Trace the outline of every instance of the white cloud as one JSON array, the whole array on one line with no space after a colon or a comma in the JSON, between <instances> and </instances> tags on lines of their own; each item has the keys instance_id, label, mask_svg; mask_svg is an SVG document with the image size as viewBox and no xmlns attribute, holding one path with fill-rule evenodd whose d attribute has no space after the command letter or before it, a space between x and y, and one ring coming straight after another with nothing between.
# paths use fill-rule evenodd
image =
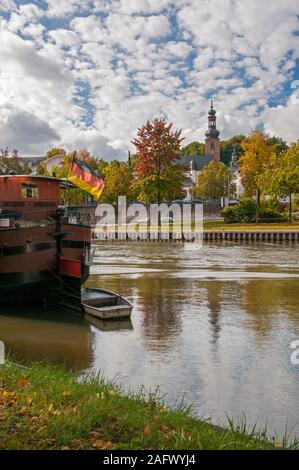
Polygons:
<instances>
[{"instance_id":1,"label":"white cloud","mask_svg":"<svg viewBox=\"0 0 299 470\"><path fill-rule=\"evenodd\" d=\"M63 29L54 29L56 30L51 30L49 33L49 37L58 47L62 48L64 47L79 46L80 40L78 36L75 32L69 30Z\"/></svg>"},{"instance_id":2,"label":"white cloud","mask_svg":"<svg viewBox=\"0 0 299 470\"><path fill-rule=\"evenodd\" d=\"M12 11L17 9L16 3L12 0L1 0L0 7L0 12L2 11L6 12L8 11Z\"/></svg>"},{"instance_id":3,"label":"white cloud","mask_svg":"<svg viewBox=\"0 0 299 470\"><path fill-rule=\"evenodd\" d=\"M270 135L274 135L282 137L286 141L290 142L298 140L298 125L299 103L296 104L289 100L286 105L279 105L275 107L270 107L266 106L263 115L263 120L265 123L265 129Z\"/></svg>"},{"instance_id":4,"label":"white cloud","mask_svg":"<svg viewBox=\"0 0 299 470\"><path fill-rule=\"evenodd\" d=\"M19 146L21 152L38 152L37 128L45 138L40 149L54 141L69 148L84 147L109 158L125 158L132 138L140 125L156 116L166 116L175 126L184 130L186 141L204 139L209 95L214 94L219 117L218 121L222 139L237 133L247 133L255 126L264 124L266 130L290 140L297 138L295 109L290 103L270 107L268 101L285 103L285 85L292 80L299 49L299 36L294 34L298 26L299 5L293 0L278 1L252 0L246 3L242 0L183 0L176 2L169 0L49 0L39 7L31 1L19 6L8 0L2 0L1 7L5 15L0 21L0 103L2 110L0 125L0 147L5 145L2 129L13 147ZM15 135L15 146L12 132L7 135L7 122L16 130L23 116L32 120L32 126L27 125L27 140ZM29 145L30 135L34 144Z\"/></svg>"},{"instance_id":5,"label":"white cloud","mask_svg":"<svg viewBox=\"0 0 299 470\"><path fill-rule=\"evenodd\" d=\"M88 0L46 0L48 8L47 9L47 16L51 18L62 18L66 16L74 15L76 13L81 13L88 10L88 7L93 3Z\"/></svg>"},{"instance_id":6,"label":"white cloud","mask_svg":"<svg viewBox=\"0 0 299 470\"><path fill-rule=\"evenodd\" d=\"M95 10L101 12L110 12L112 11L127 15L142 14L153 14L158 13L167 8L172 6L173 2L172 0L106 0L96 0L94 3ZM183 4L185 0L180 0L180 3Z\"/></svg>"},{"instance_id":7,"label":"white cloud","mask_svg":"<svg viewBox=\"0 0 299 470\"><path fill-rule=\"evenodd\" d=\"M9 32L0 32L0 55L1 61L0 66L2 71L21 74L32 77L36 79L54 82L65 80L65 75L57 62L50 57L44 57L42 52L37 52L30 41L25 41L16 35Z\"/></svg>"},{"instance_id":8,"label":"white cloud","mask_svg":"<svg viewBox=\"0 0 299 470\"><path fill-rule=\"evenodd\" d=\"M1 148L9 147L11 149L17 148L18 149L22 148L22 151L26 154L36 154L45 153L49 147L55 144L55 142L59 142L60 136L55 130L51 128L48 122L40 120L35 115L24 110L18 110L8 106L4 108L0 107L0 116L1 140L0 144Z\"/></svg>"}]
</instances>

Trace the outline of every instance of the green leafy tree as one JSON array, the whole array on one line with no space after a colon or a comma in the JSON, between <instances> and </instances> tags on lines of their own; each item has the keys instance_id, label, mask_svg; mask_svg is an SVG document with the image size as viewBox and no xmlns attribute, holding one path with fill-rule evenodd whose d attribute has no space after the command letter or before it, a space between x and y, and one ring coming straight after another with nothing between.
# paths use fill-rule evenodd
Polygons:
<instances>
[{"instance_id":1,"label":"green leafy tree","mask_svg":"<svg viewBox=\"0 0 299 470\"><path fill-rule=\"evenodd\" d=\"M181 151L181 155L187 156L204 155L205 153L205 144L201 143L197 141L194 141L183 147Z\"/></svg>"},{"instance_id":2,"label":"green leafy tree","mask_svg":"<svg viewBox=\"0 0 299 470\"><path fill-rule=\"evenodd\" d=\"M178 165L174 166L168 167L163 170L162 176L156 173L154 173L144 178L138 178L132 181L132 188L138 200L150 203L165 201L171 201L175 199L181 199L183 196L182 185L185 177L182 172L182 168Z\"/></svg>"},{"instance_id":3,"label":"green leafy tree","mask_svg":"<svg viewBox=\"0 0 299 470\"><path fill-rule=\"evenodd\" d=\"M220 144L221 146L221 160L224 164L229 165L230 163L232 154L234 150L235 150L238 155L242 155L243 151L241 143L245 138L245 136L241 134L242 135L236 135L227 140L222 140Z\"/></svg>"},{"instance_id":4,"label":"green leafy tree","mask_svg":"<svg viewBox=\"0 0 299 470\"><path fill-rule=\"evenodd\" d=\"M271 157L267 170L265 171L262 179L264 191L271 195L283 197L289 196L289 221L292 222L292 196L299 193L299 141L292 144L291 147L283 151L279 154L274 151Z\"/></svg>"},{"instance_id":5,"label":"green leafy tree","mask_svg":"<svg viewBox=\"0 0 299 470\"><path fill-rule=\"evenodd\" d=\"M274 137L270 137L269 140L270 145L273 145L273 149L275 154L279 155L283 152L285 152L289 148L285 141L279 137L273 136Z\"/></svg>"},{"instance_id":6,"label":"green leafy tree","mask_svg":"<svg viewBox=\"0 0 299 470\"><path fill-rule=\"evenodd\" d=\"M106 203L115 204L117 201L118 196L126 196L129 201L133 196L133 192L131 186L133 179L132 173L130 171L127 164L122 162L117 161L113 161L105 166L102 170L103 174L105 178L105 185L103 193L101 199L101 201Z\"/></svg>"},{"instance_id":7,"label":"green leafy tree","mask_svg":"<svg viewBox=\"0 0 299 470\"><path fill-rule=\"evenodd\" d=\"M232 196L236 192L236 187L230 172L229 168L220 162L211 161L203 170L199 175L197 183L194 188L193 194L196 198L204 200L219 199L222 197Z\"/></svg>"}]
</instances>

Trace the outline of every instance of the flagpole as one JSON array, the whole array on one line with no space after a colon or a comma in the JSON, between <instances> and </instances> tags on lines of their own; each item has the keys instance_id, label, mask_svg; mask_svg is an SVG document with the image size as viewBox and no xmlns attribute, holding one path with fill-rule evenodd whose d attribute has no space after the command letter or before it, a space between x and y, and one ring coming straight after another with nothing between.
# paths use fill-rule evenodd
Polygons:
<instances>
[{"instance_id":1,"label":"flagpole","mask_svg":"<svg viewBox=\"0 0 299 470\"><path fill-rule=\"evenodd\" d=\"M72 159L70 164L69 171L67 178L67 180L69 180L70 172L71 174L71 169L75 159L75 157L77 153L75 150L72 155Z\"/></svg>"},{"instance_id":2,"label":"flagpole","mask_svg":"<svg viewBox=\"0 0 299 470\"><path fill-rule=\"evenodd\" d=\"M72 159L71 160L68 174L66 180L67 178L67 182L69 182L69 178L70 176L72 166L76 155L76 151L74 151L72 155ZM66 189L67 193L67 202L69 206L71 205L70 202L69 193L69 189L71 188L67 187Z\"/></svg>"}]
</instances>

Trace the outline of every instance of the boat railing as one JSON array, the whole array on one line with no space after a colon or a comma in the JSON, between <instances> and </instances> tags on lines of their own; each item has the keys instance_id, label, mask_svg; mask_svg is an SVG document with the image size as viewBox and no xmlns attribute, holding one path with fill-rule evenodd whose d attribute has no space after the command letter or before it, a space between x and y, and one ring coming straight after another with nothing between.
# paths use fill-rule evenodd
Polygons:
<instances>
[{"instance_id":1,"label":"boat railing","mask_svg":"<svg viewBox=\"0 0 299 470\"><path fill-rule=\"evenodd\" d=\"M90 214L73 210L70 208L68 208L66 218L67 223L71 225L89 225L90 223Z\"/></svg>"}]
</instances>

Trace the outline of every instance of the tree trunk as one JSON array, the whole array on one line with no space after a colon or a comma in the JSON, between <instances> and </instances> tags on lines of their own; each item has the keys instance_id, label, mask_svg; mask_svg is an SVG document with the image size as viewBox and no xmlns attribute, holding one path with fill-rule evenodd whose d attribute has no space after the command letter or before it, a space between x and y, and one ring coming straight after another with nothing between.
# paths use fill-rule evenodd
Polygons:
<instances>
[{"instance_id":1,"label":"tree trunk","mask_svg":"<svg viewBox=\"0 0 299 470\"><path fill-rule=\"evenodd\" d=\"M289 223L292 223L292 194L290 194L289 197Z\"/></svg>"},{"instance_id":2,"label":"tree trunk","mask_svg":"<svg viewBox=\"0 0 299 470\"><path fill-rule=\"evenodd\" d=\"M261 196L260 189L257 189L256 195L257 199L256 216L256 224L259 224L260 220L260 198Z\"/></svg>"},{"instance_id":3,"label":"tree trunk","mask_svg":"<svg viewBox=\"0 0 299 470\"><path fill-rule=\"evenodd\" d=\"M157 168L158 182L158 189L157 193L158 205L160 205L161 201L161 192L160 183L161 167L161 163L160 154L158 154ZM159 231L161 227L161 214L159 210L158 212L158 227Z\"/></svg>"}]
</instances>

